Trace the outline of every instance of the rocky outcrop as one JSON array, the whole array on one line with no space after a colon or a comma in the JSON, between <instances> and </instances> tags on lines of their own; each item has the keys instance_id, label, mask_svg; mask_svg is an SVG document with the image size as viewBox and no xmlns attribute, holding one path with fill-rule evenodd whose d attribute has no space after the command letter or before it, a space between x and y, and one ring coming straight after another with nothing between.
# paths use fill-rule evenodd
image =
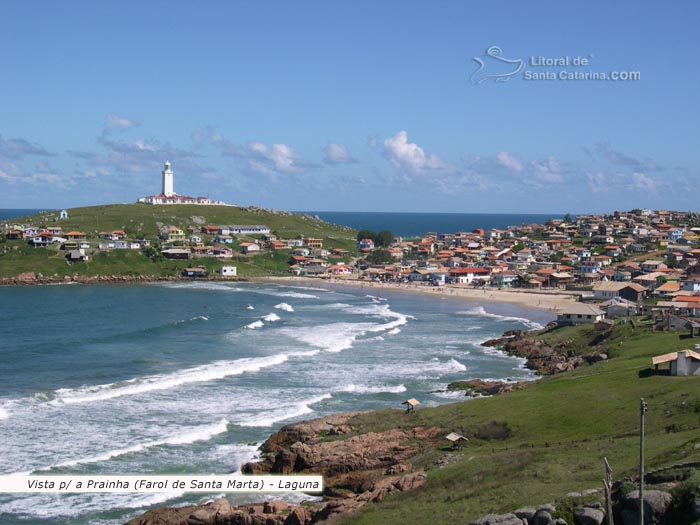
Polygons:
<instances>
[{"instance_id":1,"label":"rocky outcrop","mask_svg":"<svg viewBox=\"0 0 700 525\"><path fill-rule=\"evenodd\" d=\"M289 505L281 501L271 501L264 504L244 505L236 507L231 505L224 497L204 505L175 508L164 507L155 509L130 521L125 525L290 525L305 525L311 522L313 514L303 507L296 505Z\"/></svg>"},{"instance_id":2,"label":"rocky outcrop","mask_svg":"<svg viewBox=\"0 0 700 525\"><path fill-rule=\"evenodd\" d=\"M435 442L443 435L442 429L418 427L354 435L349 420L359 413L346 413L287 425L268 439L261 448L262 461L247 463L242 469L243 474L288 474L299 473L324 475L324 493L322 502L300 506L277 501L233 507L224 498L202 506L155 509L132 521L127 525L308 525L335 515L353 512L370 502L380 502L392 494L413 490L425 484L426 476L423 470L414 470L409 460L426 441ZM349 436L344 438L332 439L336 436Z\"/></svg>"},{"instance_id":3,"label":"rocky outcrop","mask_svg":"<svg viewBox=\"0 0 700 525\"><path fill-rule=\"evenodd\" d=\"M483 346L501 347L506 353L519 357L525 358L527 367L538 371L542 375L551 375L572 370L586 363L592 363L607 359L608 355L596 350L584 355L572 354L569 349L574 340L565 340L554 345L549 345L544 341L519 330L505 332L501 338L491 339L484 342Z\"/></svg>"},{"instance_id":4,"label":"rocky outcrop","mask_svg":"<svg viewBox=\"0 0 700 525\"><path fill-rule=\"evenodd\" d=\"M526 382L518 382L490 381L478 379L464 381L459 381L448 384L447 391L465 391L465 396L493 395L497 395L509 392L515 389L522 387Z\"/></svg>"}]
</instances>

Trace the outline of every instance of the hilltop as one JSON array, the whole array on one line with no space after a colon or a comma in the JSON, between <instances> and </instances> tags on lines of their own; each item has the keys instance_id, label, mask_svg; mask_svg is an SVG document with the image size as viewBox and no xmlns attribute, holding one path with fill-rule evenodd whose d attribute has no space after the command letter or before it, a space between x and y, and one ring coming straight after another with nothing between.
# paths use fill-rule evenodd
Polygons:
<instances>
[{"instance_id":1,"label":"hilltop","mask_svg":"<svg viewBox=\"0 0 700 525\"><path fill-rule=\"evenodd\" d=\"M55 278L67 276L148 276L154 278L178 277L184 268L197 265L212 273L223 264L236 265L239 277L288 274L290 250L270 250L262 243L262 234L250 233L226 236L217 242L215 234L202 234L201 227L208 225L255 225L267 227L270 236L280 239L318 239L322 248L330 252L335 249L348 254L355 249L355 232L347 227L329 224L315 217L254 207L180 205L160 206L141 204L116 204L67 209L68 218L60 218L59 212L43 212L35 215L6 220L5 233L0 240L0 278L10 278L29 273ZM26 236L13 240L11 233L15 224L25 230L32 227L39 231L58 226L62 231L57 237L70 232L84 233L84 237L77 239L76 246L60 242L50 242L40 247L33 247ZM189 242L193 235L201 237L202 256L185 260L170 260L162 256L162 250L193 244ZM84 241L86 261L70 261L69 253L73 248L78 249ZM117 239L127 240L131 249L116 249L107 245ZM257 243L261 249L254 253L244 253L241 243ZM181 239L168 238L167 230L170 226L182 231ZM210 251L218 245L223 249L214 257ZM110 239L103 234L122 231Z\"/></svg>"}]
</instances>

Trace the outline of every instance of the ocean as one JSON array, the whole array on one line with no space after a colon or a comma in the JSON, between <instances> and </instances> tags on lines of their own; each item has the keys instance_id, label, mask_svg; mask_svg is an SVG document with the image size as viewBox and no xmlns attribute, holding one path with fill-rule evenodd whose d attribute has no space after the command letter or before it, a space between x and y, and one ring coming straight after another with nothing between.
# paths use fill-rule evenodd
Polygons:
<instances>
[{"instance_id":1,"label":"ocean","mask_svg":"<svg viewBox=\"0 0 700 525\"><path fill-rule=\"evenodd\" d=\"M67 285L0 288L0 330L4 336L0 354L0 473L125 474L227 474L255 457L258 444L285 423L345 411L390 407L402 410L401 401L415 396L426 407L463 400L460 394L443 392L448 382L470 378L533 379L522 360L478 344L507 330L539 328L553 318L549 313L502 304L468 302L440 294L420 296L406 292L331 286L309 286L289 284L199 282L134 285ZM200 503L217 494L0 494L0 523L117 525L155 506ZM233 504L249 501L250 496L229 494Z\"/></svg>"},{"instance_id":2,"label":"ocean","mask_svg":"<svg viewBox=\"0 0 700 525\"><path fill-rule=\"evenodd\" d=\"M564 215L546 214L479 213L404 213L382 212L338 212L304 211L299 213L315 215L328 222L348 226L358 230L367 229L375 231L388 230L398 236L407 237L422 236L429 232L452 233L462 231L471 231L477 228L505 228L512 225L516 226L524 224L543 223L553 218L560 218ZM0 209L0 220L29 215L37 213L42 210L32 209Z\"/></svg>"}]
</instances>

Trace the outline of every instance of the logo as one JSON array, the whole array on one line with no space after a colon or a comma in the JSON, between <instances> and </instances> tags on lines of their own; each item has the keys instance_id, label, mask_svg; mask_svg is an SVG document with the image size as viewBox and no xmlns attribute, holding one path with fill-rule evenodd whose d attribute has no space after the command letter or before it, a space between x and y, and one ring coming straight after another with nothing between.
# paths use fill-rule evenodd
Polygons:
<instances>
[{"instance_id":1,"label":"logo","mask_svg":"<svg viewBox=\"0 0 700 525\"><path fill-rule=\"evenodd\" d=\"M473 60L478 63L478 68L472 74L470 78L471 83L477 85L489 80L496 82L507 82L522 72L525 66L523 60L519 59L509 59L502 57L502 51L500 47L496 46L491 46L486 50L486 54L473 57Z\"/></svg>"}]
</instances>

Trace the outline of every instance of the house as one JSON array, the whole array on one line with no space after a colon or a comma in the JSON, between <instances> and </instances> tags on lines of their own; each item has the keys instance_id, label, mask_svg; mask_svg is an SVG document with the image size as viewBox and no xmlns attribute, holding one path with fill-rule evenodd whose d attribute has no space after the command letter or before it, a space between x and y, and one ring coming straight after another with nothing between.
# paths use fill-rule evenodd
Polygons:
<instances>
[{"instance_id":1,"label":"house","mask_svg":"<svg viewBox=\"0 0 700 525\"><path fill-rule=\"evenodd\" d=\"M449 270L449 274L450 282L461 284L472 284L472 282L480 282L482 283L490 281L490 270L486 268L465 268L462 267L458 268L453 268Z\"/></svg>"},{"instance_id":2,"label":"house","mask_svg":"<svg viewBox=\"0 0 700 525\"><path fill-rule=\"evenodd\" d=\"M161 252L163 256L169 259L188 259L191 253L190 250L174 248L169 248L171 249L166 249Z\"/></svg>"},{"instance_id":3,"label":"house","mask_svg":"<svg viewBox=\"0 0 700 525\"><path fill-rule=\"evenodd\" d=\"M677 352L673 352L665 354L652 358L652 364L657 371L661 364L669 363L670 367L669 372L671 376L679 376L700 375L700 345L695 345L695 350L682 350Z\"/></svg>"},{"instance_id":4,"label":"house","mask_svg":"<svg viewBox=\"0 0 700 525\"><path fill-rule=\"evenodd\" d=\"M68 253L67 258L70 262L86 262L89 260L89 256L85 254L84 250L77 249L79 250L72 250Z\"/></svg>"},{"instance_id":5,"label":"house","mask_svg":"<svg viewBox=\"0 0 700 525\"><path fill-rule=\"evenodd\" d=\"M76 240L82 240L86 239L86 234L82 232L78 231L73 231L69 232L68 232L64 235L67 239Z\"/></svg>"},{"instance_id":6,"label":"house","mask_svg":"<svg viewBox=\"0 0 700 525\"><path fill-rule=\"evenodd\" d=\"M233 239L230 235L220 234L216 236L214 240L216 243L231 244L233 243Z\"/></svg>"},{"instance_id":7,"label":"house","mask_svg":"<svg viewBox=\"0 0 700 525\"><path fill-rule=\"evenodd\" d=\"M261 250L260 246L256 243L245 242L240 244L240 250L247 254L249 253L258 252Z\"/></svg>"},{"instance_id":8,"label":"house","mask_svg":"<svg viewBox=\"0 0 700 525\"><path fill-rule=\"evenodd\" d=\"M235 266L222 266L218 269L217 273L222 276L227 277L233 277L237 276L237 267Z\"/></svg>"},{"instance_id":9,"label":"house","mask_svg":"<svg viewBox=\"0 0 700 525\"><path fill-rule=\"evenodd\" d=\"M201 233L208 235L216 235L218 232L218 227L216 226L210 225L206 225L202 227L201 228Z\"/></svg>"},{"instance_id":10,"label":"house","mask_svg":"<svg viewBox=\"0 0 700 525\"><path fill-rule=\"evenodd\" d=\"M229 228L231 234L236 235L246 235L255 234L264 235L270 233L270 227L263 225L230 225Z\"/></svg>"},{"instance_id":11,"label":"house","mask_svg":"<svg viewBox=\"0 0 700 525\"><path fill-rule=\"evenodd\" d=\"M161 233L161 237L168 242L180 241L185 239L185 234L183 230L174 226L170 226L165 230Z\"/></svg>"},{"instance_id":12,"label":"house","mask_svg":"<svg viewBox=\"0 0 700 525\"><path fill-rule=\"evenodd\" d=\"M189 241L191 242L189 243L195 244L202 243L202 239L201 236L197 235L191 235Z\"/></svg>"},{"instance_id":13,"label":"house","mask_svg":"<svg viewBox=\"0 0 700 525\"><path fill-rule=\"evenodd\" d=\"M323 240L318 238L307 238L306 241L306 245L310 248L317 248L319 249L323 247Z\"/></svg>"},{"instance_id":14,"label":"house","mask_svg":"<svg viewBox=\"0 0 700 525\"><path fill-rule=\"evenodd\" d=\"M68 218L68 214L67 210L63 209L59 211L59 219L63 220Z\"/></svg>"},{"instance_id":15,"label":"house","mask_svg":"<svg viewBox=\"0 0 700 525\"><path fill-rule=\"evenodd\" d=\"M186 268L182 270L182 275L186 277L193 278L201 278L207 276L207 271L205 267L198 266L196 267Z\"/></svg>"},{"instance_id":16,"label":"house","mask_svg":"<svg viewBox=\"0 0 700 525\"><path fill-rule=\"evenodd\" d=\"M657 260L647 260L641 264L641 270L646 273L655 272L667 268L667 265L661 261Z\"/></svg>"},{"instance_id":17,"label":"house","mask_svg":"<svg viewBox=\"0 0 700 525\"><path fill-rule=\"evenodd\" d=\"M595 299L609 299L619 297L627 300L636 302L642 299L646 289L642 286L636 283L608 281L601 282L593 283L593 291Z\"/></svg>"},{"instance_id":18,"label":"house","mask_svg":"<svg viewBox=\"0 0 700 525\"><path fill-rule=\"evenodd\" d=\"M358 249L363 250L373 250L375 246L374 240L370 239L362 239L360 240L359 240L357 245Z\"/></svg>"},{"instance_id":19,"label":"house","mask_svg":"<svg viewBox=\"0 0 700 525\"><path fill-rule=\"evenodd\" d=\"M216 245L211 248L211 252L214 256L218 258L229 259L233 257L233 251L229 248L224 245Z\"/></svg>"},{"instance_id":20,"label":"house","mask_svg":"<svg viewBox=\"0 0 700 525\"><path fill-rule=\"evenodd\" d=\"M601 309L596 306L582 303L573 303L564 307L557 316L557 322L561 324L572 324L574 325L588 323L592 324L601 320L605 317L605 313Z\"/></svg>"},{"instance_id":21,"label":"house","mask_svg":"<svg viewBox=\"0 0 700 525\"><path fill-rule=\"evenodd\" d=\"M519 282L520 278L518 273L512 271L508 271L498 272L500 273L494 273L491 278L491 285L501 288L504 287L511 287L516 286Z\"/></svg>"}]
</instances>

